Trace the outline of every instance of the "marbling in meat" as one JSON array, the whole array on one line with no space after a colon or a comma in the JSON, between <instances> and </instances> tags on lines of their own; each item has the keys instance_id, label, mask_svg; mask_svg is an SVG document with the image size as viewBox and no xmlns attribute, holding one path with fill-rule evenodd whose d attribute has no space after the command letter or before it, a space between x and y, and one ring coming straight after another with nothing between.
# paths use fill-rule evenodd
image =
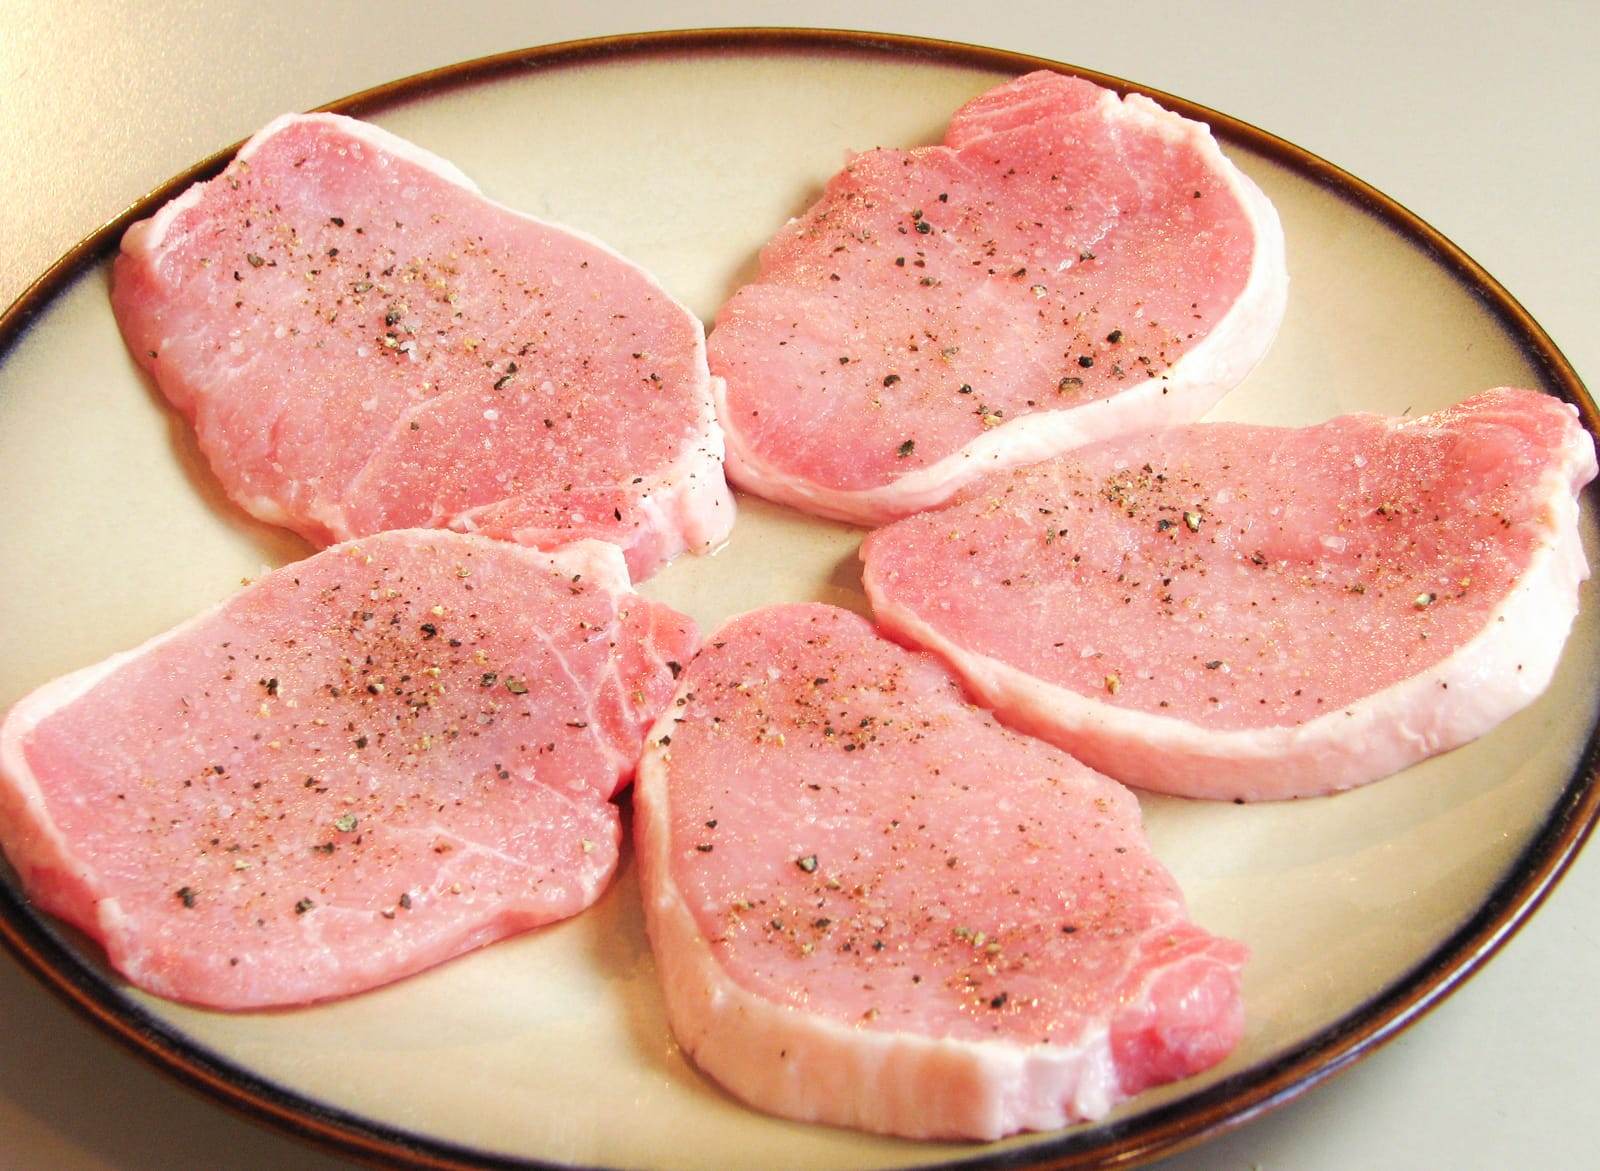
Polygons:
<instances>
[{"instance_id":1,"label":"marbling in meat","mask_svg":"<svg viewBox=\"0 0 1600 1171\"><path fill-rule=\"evenodd\" d=\"M650 732L635 786L635 830L647 922L675 1036L698 1065L744 1101L776 1114L919 1138L984 1138L1098 1118L1129 1094L1209 1068L1233 1048L1243 1027L1238 978L1245 948L1193 925L1176 884L1147 847L1133 795L1056 748L1004 728L969 702L937 659L884 640L861 618L828 606L800 605L753 611L722 628L683 675L673 705Z\"/></svg>"},{"instance_id":2,"label":"marbling in meat","mask_svg":"<svg viewBox=\"0 0 1600 1171\"><path fill-rule=\"evenodd\" d=\"M323 114L280 118L253 137L219 177L190 189L126 233L114 270L113 306L131 351L195 428L201 448L230 496L250 513L322 544L398 527L450 527L546 548L591 536L621 545L637 580L685 549L704 551L725 539L733 520L700 323L639 267L582 233L536 220L488 200L451 164L368 123Z\"/></svg>"},{"instance_id":3,"label":"marbling in meat","mask_svg":"<svg viewBox=\"0 0 1600 1171\"><path fill-rule=\"evenodd\" d=\"M1356 414L1304 429L1204 423L1110 442L983 481L946 509L912 517L870 535L863 547L866 587L878 620L896 636L938 652L1004 721L1048 739L1127 784L1193 797L1264 799L1314 795L1365 783L1479 736L1535 699L1549 682L1578 606L1578 585L1589 573L1578 530L1578 492L1596 473L1594 445L1571 406L1532 391L1499 388L1415 420Z\"/></svg>"},{"instance_id":4,"label":"marbling in meat","mask_svg":"<svg viewBox=\"0 0 1600 1171\"><path fill-rule=\"evenodd\" d=\"M1177 116L1139 94L1124 98L1086 81L1038 71L986 93L957 111L942 145L906 151L879 149L857 155L829 182L819 201L764 247L758 275L722 308L709 342L711 369L726 380L719 409L727 436L729 476L742 488L820 515L873 525L941 503L974 478L1117 434L1194 420L1241 380L1265 353L1283 314L1287 287L1281 226L1270 202L1219 150L1206 126Z\"/></svg>"},{"instance_id":5,"label":"marbling in meat","mask_svg":"<svg viewBox=\"0 0 1600 1171\"><path fill-rule=\"evenodd\" d=\"M136 649L47 684L18 703L0 725L0 842L34 904L82 929L104 945L112 965L137 986L172 999L231 1009L306 1003L370 989L515 932L578 913L602 892L617 863L620 827L613 795L631 776L643 736L698 642L689 619L631 592L618 549L592 540L551 554L436 530L406 530L347 543L271 573L221 605Z\"/></svg>"}]
</instances>

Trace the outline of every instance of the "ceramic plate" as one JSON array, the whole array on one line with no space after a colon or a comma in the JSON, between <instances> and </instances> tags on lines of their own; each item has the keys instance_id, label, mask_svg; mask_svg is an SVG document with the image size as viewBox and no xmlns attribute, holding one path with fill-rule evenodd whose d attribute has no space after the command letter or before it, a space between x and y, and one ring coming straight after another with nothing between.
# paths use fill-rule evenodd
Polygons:
<instances>
[{"instance_id":1,"label":"ceramic plate","mask_svg":"<svg viewBox=\"0 0 1600 1171\"><path fill-rule=\"evenodd\" d=\"M594 909L370 994L307 1010L228 1015L183 1008L125 987L86 941L29 909L8 872L0 876L0 933L25 962L87 1013L182 1077L258 1115L358 1154L442 1165L532 1162L662 1168L741 1165L808 1169L973 1164L1125 1165L1241 1121L1362 1055L1439 999L1520 924L1573 854L1593 820L1598 797L1588 747L1596 719L1600 627L1590 591L1549 694L1483 740L1385 781L1335 798L1241 807L1144 797L1149 834L1204 927L1249 943L1246 1035L1234 1056L1204 1076L1140 1096L1100 1125L984 1146L920 1144L777 1120L744 1108L695 1071L669 1038L630 862ZM670 34L542 48L402 81L338 104L448 157L506 204L592 232L643 264L706 320L751 270L758 245L813 197L850 148L936 142L952 110L975 94L1044 62L996 51L876 36L757 32ZM130 362L107 306L107 261L125 224L220 164L215 158L182 176L64 258L0 322L0 627L10 635L0 673L0 708L42 681L145 639L232 592L244 578L308 552L295 538L252 521L226 502L182 424ZM1274 200L1285 224L1292 284L1288 318L1266 361L1215 412L1219 418L1302 425L1356 409L1421 414L1498 383L1538 386L1580 404L1592 429L1595 408L1547 337L1485 273L1415 217L1339 170L1241 122L1157 93L1166 105L1212 124L1226 151ZM855 551L861 533L745 498L731 546L711 558L683 558L644 587L712 628L728 615L769 603L812 598L862 608ZM1595 509L1585 501L1584 542L1595 560Z\"/></svg>"}]
</instances>

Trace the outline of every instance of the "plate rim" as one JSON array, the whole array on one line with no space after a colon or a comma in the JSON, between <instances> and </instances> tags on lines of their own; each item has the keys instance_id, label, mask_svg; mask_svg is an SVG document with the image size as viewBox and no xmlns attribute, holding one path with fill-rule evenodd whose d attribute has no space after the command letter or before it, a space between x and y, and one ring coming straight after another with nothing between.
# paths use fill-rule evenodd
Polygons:
<instances>
[{"instance_id":1,"label":"plate rim","mask_svg":"<svg viewBox=\"0 0 1600 1171\"><path fill-rule=\"evenodd\" d=\"M1572 862L1600 819L1600 724L1599 718L1542 827L1469 918L1399 980L1281 1054L1139 1116L1067 1133L1053 1140L920 1166L943 1169L1132 1167L1233 1130L1348 1068L1399 1035L1473 976L1533 915ZM1589 433L1600 434L1600 413L1574 368L1531 314L1475 260L1411 210L1340 167L1251 123L1184 98L1098 71L1019 52L949 40L871 31L775 27L685 29L616 35L537 45L459 62L393 80L321 105L316 110L359 115L509 74L703 52L851 54L1017 73L1044 69L1084 78L1120 93L1140 92L1325 189L1395 231L1477 297L1558 396L1576 407ZM0 881L0 943L27 971L92 1023L181 1084L250 1119L345 1156L422 1168L547 1168L571 1171L574 1166L508 1155L409 1131L321 1102L214 1052L131 999L68 945L62 928L31 909L22 891ZM150 191L72 247L29 284L0 317L0 361L5 358L43 310L90 266L112 255L124 230L193 183L218 173L243 142L213 153Z\"/></svg>"}]
</instances>

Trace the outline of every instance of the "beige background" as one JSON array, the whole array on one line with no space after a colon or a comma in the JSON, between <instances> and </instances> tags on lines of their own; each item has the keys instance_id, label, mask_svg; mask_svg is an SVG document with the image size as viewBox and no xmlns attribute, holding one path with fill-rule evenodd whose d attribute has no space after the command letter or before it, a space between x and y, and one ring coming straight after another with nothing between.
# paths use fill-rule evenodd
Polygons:
<instances>
[{"instance_id":1,"label":"beige background","mask_svg":"<svg viewBox=\"0 0 1600 1171\"><path fill-rule=\"evenodd\" d=\"M811 2L806 23L922 33L1024 50L1129 77L1242 116L1332 159L1402 200L1461 244L1520 297L1586 375L1599 370L1600 242L1591 228L1600 175L1593 148L1600 130L1600 87L1588 58L1600 26L1593 5L1454 5L1395 14L1385 5L1281 6L1293 14L1262 22L1253 5L921 4L843 5ZM7 301L64 249L166 176L289 108L304 107L416 70L522 45L639 29L739 23L803 23L796 13L774 4L474 5L455 10L410 4L204 6L182 3L52 5L0 0L0 150L9 197L0 208L0 301ZM1600 905L1600 861L1582 860L1536 920L1483 974L1424 1023L1361 1067L1266 1120L1164 1165L1170 1171L1217 1168L1590 1166L1589 1100L1600 1073L1600 1019L1591 994L1600 970L1594 912ZM9 961L0 960L0 1167L337 1166L183 1094L72 1017Z\"/></svg>"}]
</instances>

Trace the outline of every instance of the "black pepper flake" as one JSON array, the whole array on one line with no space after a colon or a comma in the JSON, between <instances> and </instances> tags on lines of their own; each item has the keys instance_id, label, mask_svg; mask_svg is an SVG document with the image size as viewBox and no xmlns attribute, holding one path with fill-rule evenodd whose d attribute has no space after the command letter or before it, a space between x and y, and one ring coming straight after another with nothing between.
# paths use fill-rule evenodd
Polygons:
<instances>
[{"instance_id":1,"label":"black pepper flake","mask_svg":"<svg viewBox=\"0 0 1600 1171\"><path fill-rule=\"evenodd\" d=\"M410 909L412 906L412 900L409 893L402 893L398 900L398 906L403 909Z\"/></svg>"},{"instance_id":2,"label":"black pepper flake","mask_svg":"<svg viewBox=\"0 0 1600 1171\"><path fill-rule=\"evenodd\" d=\"M266 263L263 257L254 253L248 253L246 258L250 266L259 268Z\"/></svg>"},{"instance_id":3,"label":"black pepper flake","mask_svg":"<svg viewBox=\"0 0 1600 1171\"><path fill-rule=\"evenodd\" d=\"M346 221L341 217L335 216L330 218L330 222L337 227L343 227Z\"/></svg>"},{"instance_id":4,"label":"black pepper flake","mask_svg":"<svg viewBox=\"0 0 1600 1171\"><path fill-rule=\"evenodd\" d=\"M1207 670L1218 670L1223 664L1223 660L1212 660L1206 662L1204 665Z\"/></svg>"},{"instance_id":5,"label":"black pepper flake","mask_svg":"<svg viewBox=\"0 0 1600 1171\"><path fill-rule=\"evenodd\" d=\"M795 865L804 872L809 873L814 873L818 865L818 860L816 854L809 854L796 859Z\"/></svg>"},{"instance_id":6,"label":"black pepper flake","mask_svg":"<svg viewBox=\"0 0 1600 1171\"><path fill-rule=\"evenodd\" d=\"M929 234L933 230L931 225L926 219L918 219L915 226L916 230L920 234Z\"/></svg>"},{"instance_id":7,"label":"black pepper flake","mask_svg":"<svg viewBox=\"0 0 1600 1171\"><path fill-rule=\"evenodd\" d=\"M262 680L262 685L269 696L277 696L279 692L279 680L275 677Z\"/></svg>"},{"instance_id":8,"label":"black pepper flake","mask_svg":"<svg viewBox=\"0 0 1600 1171\"><path fill-rule=\"evenodd\" d=\"M1084 385L1082 377L1072 376L1062 377L1058 384L1058 391L1065 392L1072 389L1080 388Z\"/></svg>"},{"instance_id":9,"label":"black pepper flake","mask_svg":"<svg viewBox=\"0 0 1600 1171\"><path fill-rule=\"evenodd\" d=\"M1122 329L1113 329L1106 337L1106 342L1113 344L1121 343L1124 335Z\"/></svg>"},{"instance_id":10,"label":"black pepper flake","mask_svg":"<svg viewBox=\"0 0 1600 1171\"><path fill-rule=\"evenodd\" d=\"M696 851L704 853L711 853L714 849L714 845L709 843L696 844Z\"/></svg>"},{"instance_id":11,"label":"black pepper flake","mask_svg":"<svg viewBox=\"0 0 1600 1171\"><path fill-rule=\"evenodd\" d=\"M673 679L677 679L680 675L683 669L682 664L676 661L668 660L665 664L669 671Z\"/></svg>"},{"instance_id":12,"label":"black pepper flake","mask_svg":"<svg viewBox=\"0 0 1600 1171\"><path fill-rule=\"evenodd\" d=\"M175 896L182 904L186 908L193 908L196 904L196 894L194 890L187 886L179 887L175 892Z\"/></svg>"},{"instance_id":13,"label":"black pepper flake","mask_svg":"<svg viewBox=\"0 0 1600 1171\"><path fill-rule=\"evenodd\" d=\"M369 741L367 736L363 735L357 737L354 742L356 748L363 749L368 745Z\"/></svg>"},{"instance_id":14,"label":"black pepper flake","mask_svg":"<svg viewBox=\"0 0 1600 1171\"><path fill-rule=\"evenodd\" d=\"M1077 360L1080 367L1089 368L1094 365L1094 358L1090 355L1081 355Z\"/></svg>"},{"instance_id":15,"label":"black pepper flake","mask_svg":"<svg viewBox=\"0 0 1600 1171\"><path fill-rule=\"evenodd\" d=\"M491 687L497 682L497 675L492 672L485 672L480 677L480 686L486 688Z\"/></svg>"},{"instance_id":16,"label":"black pepper flake","mask_svg":"<svg viewBox=\"0 0 1600 1171\"><path fill-rule=\"evenodd\" d=\"M514 375L509 373L503 375L493 383L493 388L497 390L502 389L514 379Z\"/></svg>"},{"instance_id":17,"label":"black pepper flake","mask_svg":"<svg viewBox=\"0 0 1600 1171\"><path fill-rule=\"evenodd\" d=\"M1008 1001L1009 997L1007 992L1001 992L990 999L988 1003L991 1008L997 1010L1003 1008Z\"/></svg>"},{"instance_id":18,"label":"black pepper flake","mask_svg":"<svg viewBox=\"0 0 1600 1171\"><path fill-rule=\"evenodd\" d=\"M302 898L295 904L294 909L295 914L299 915L303 915L315 906L314 900L308 898Z\"/></svg>"},{"instance_id":19,"label":"black pepper flake","mask_svg":"<svg viewBox=\"0 0 1600 1171\"><path fill-rule=\"evenodd\" d=\"M897 458L903 458L908 457L913 453L915 446L915 441L912 439L907 439L900 444L897 449Z\"/></svg>"},{"instance_id":20,"label":"black pepper flake","mask_svg":"<svg viewBox=\"0 0 1600 1171\"><path fill-rule=\"evenodd\" d=\"M962 384L958 389L958 393L966 395L973 393L973 387L969 384Z\"/></svg>"},{"instance_id":21,"label":"black pepper flake","mask_svg":"<svg viewBox=\"0 0 1600 1171\"><path fill-rule=\"evenodd\" d=\"M429 622L420 624L420 630L425 639L432 639L438 636L438 627L433 623Z\"/></svg>"},{"instance_id":22,"label":"black pepper flake","mask_svg":"<svg viewBox=\"0 0 1600 1171\"><path fill-rule=\"evenodd\" d=\"M890 387L901 381L900 375L891 373L883 378L883 387Z\"/></svg>"}]
</instances>

